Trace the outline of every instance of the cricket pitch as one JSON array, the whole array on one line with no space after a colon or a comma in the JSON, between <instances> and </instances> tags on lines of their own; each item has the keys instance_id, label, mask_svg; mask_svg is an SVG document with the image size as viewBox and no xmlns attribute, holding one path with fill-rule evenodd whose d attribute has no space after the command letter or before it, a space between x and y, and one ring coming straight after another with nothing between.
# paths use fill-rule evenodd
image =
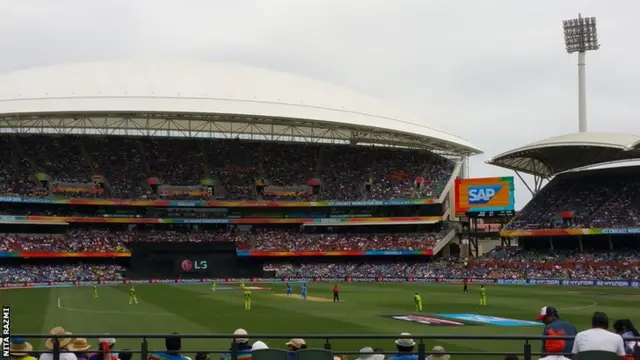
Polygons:
<instances>
[{"instance_id":1,"label":"cricket pitch","mask_svg":"<svg viewBox=\"0 0 640 360\"><path fill-rule=\"evenodd\" d=\"M333 300L332 299L319 297L307 296L306 302L307 301L324 303L333 302ZM302 300L299 295L273 294L272 295L274 296L299 300Z\"/></svg>"}]
</instances>

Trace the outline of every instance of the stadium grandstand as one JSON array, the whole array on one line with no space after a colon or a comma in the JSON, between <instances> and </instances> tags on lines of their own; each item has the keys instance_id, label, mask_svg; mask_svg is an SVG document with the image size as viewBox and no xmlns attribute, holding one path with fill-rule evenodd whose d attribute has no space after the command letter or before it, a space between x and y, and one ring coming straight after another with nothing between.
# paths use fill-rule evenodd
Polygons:
<instances>
[{"instance_id":1,"label":"stadium grandstand","mask_svg":"<svg viewBox=\"0 0 640 360\"><path fill-rule=\"evenodd\" d=\"M610 133L573 133L536 142L495 156L487 163L515 171L518 175L527 173L535 178L533 186L529 187L534 197L500 232L504 245L512 245L501 249L496 249L474 263L486 271L495 271L501 268L515 276L572 277L582 279L637 279L640 264L638 260L638 237L640 233L640 168L632 161L640 159L640 136Z\"/></svg>"},{"instance_id":2,"label":"stadium grandstand","mask_svg":"<svg viewBox=\"0 0 640 360\"><path fill-rule=\"evenodd\" d=\"M536 177L533 200L516 215L458 212L457 179L468 178L468 159L481 151L460 138L418 124L416 118L385 106L380 101L331 85L293 75L238 65L211 63L168 63L105 62L60 65L0 75L0 146L6 156L0 159L0 251L6 255L2 261L3 284L148 278L203 277L408 277L550 277L583 276L598 277L630 279L638 265L633 257L638 226L640 178L636 166L583 170L596 165L639 158L640 137L627 134L578 133L543 140L494 157L488 163ZM206 274L179 267L182 261L202 255L195 248L217 255L222 266L209 268ZM171 249L171 258L154 252L153 247ZM479 253L478 238L494 240L483 248ZM594 269L593 264L609 265L607 273ZM468 217L485 217L483 224ZM148 256L138 259L133 255L147 252Z\"/></svg>"},{"instance_id":3,"label":"stadium grandstand","mask_svg":"<svg viewBox=\"0 0 640 360\"><path fill-rule=\"evenodd\" d=\"M0 217L1 227L0 250L13 257L5 262L5 282L87 280L109 277L194 276L175 266L194 252L174 258L171 273L153 274L135 269L160 267L160 262L139 264L131 255L132 248L146 244L231 244L241 256L261 264L264 259L287 261L292 256L319 260L329 253L334 261L363 262L363 255L387 263L392 256L405 255L408 262L424 262L457 236L455 227L447 221L455 218L451 204L455 178L467 176L468 158L482 152L465 140L423 125L424 121L387 106L376 99L318 81L284 73L233 64L168 62L100 62L57 65L0 75L0 151L8 155L0 159ZM263 276L263 269L243 261L242 275ZM225 268L223 276L238 275Z\"/></svg>"}]
</instances>

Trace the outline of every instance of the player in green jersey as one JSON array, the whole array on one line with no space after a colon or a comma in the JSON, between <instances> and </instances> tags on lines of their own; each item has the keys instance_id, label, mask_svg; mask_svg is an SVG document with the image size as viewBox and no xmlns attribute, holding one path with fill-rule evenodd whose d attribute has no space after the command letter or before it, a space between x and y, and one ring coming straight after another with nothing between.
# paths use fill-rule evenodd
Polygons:
<instances>
[{"instance_id":1,"label":"player in green jersey","mask_svg":"<svg viewBox=\"0 0 640 360\"><path fill-rule=\"evenodd\" d=\"M244 294L244 306L245 310L251 310L251 291L247 290L245 290L243 294Z\"/></svg>"},{"instance_id":2,"label":"player in green jersey","mask_svg":"<svg viewBox=\"0 0 640 360\"><path fill-rule=\"evenodd\" d=\"M132 285L130 285L129 290L129 304L139 304L138 300L137 299L135 291L135 287Z\"/></svg>"}]
</instances>

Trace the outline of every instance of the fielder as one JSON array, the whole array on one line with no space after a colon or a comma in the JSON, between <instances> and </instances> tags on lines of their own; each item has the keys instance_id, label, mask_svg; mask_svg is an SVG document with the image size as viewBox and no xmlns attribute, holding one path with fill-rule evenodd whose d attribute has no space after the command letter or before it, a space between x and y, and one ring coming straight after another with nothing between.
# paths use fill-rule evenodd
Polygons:
<instances>
[{"instance_id":1,"label":"fielder","mask_svg":"<svg viewBox=\"0 0 640 360\"><path fill-rule=\"evenodd\" d=\"M215 293L216 289L216 282L217 281L213 280L211 286L211 291L214 291Z\"/></svg>"},{"instance_id":2,"label":"fielder","mask_svg":"<svg viewBox=\"0 0 640 360\"><path fill-rule=\"evenodd\" d=\"M416 311L420 312L424 311L423 310L422 300L420 294L416 292L414 296L414 300L416 308Z\"/></svg>"},{"instance_id":3,"label":"fielder","mask_svg":"<svg viewBox=\"0 0 640 360\"><path fill-rule=\"evenodd\" d=\"M98 289L97 284L93 284L92 289L93 287L93 297L96 298L98 297Z\"/></svg>"},{"instance_id":4,"label":"fielder","mask_svg":"<svg viewBox=\"0 0 640 360\"><path fill-rule=\"evenodd\" d=\"M480 291L480 305L482 306L486 306L487 304L486 289L483 284L482 286L481 284Z\"/></svg>"},{"instance_id":5,"label":"fielder","mask_svg":"<svg viewBox=\"0 0 640 360\"><path fill-rule=\"evenodd\" d=\"M244 293L244 309L247 310L251 310L251 293L249 290L245 290Z\"/></svg>"},{"instance_id":6,"label":"fielder","mask_svg":"<svg viewBox=\"0 0 640 360\"><path fill-rule=\"evenodd\" d=\"M132 285L130 285L129 292L129 304L139 304L138 300L137 299L135 291L135 287Z\"/></svg>"}]
</instances>

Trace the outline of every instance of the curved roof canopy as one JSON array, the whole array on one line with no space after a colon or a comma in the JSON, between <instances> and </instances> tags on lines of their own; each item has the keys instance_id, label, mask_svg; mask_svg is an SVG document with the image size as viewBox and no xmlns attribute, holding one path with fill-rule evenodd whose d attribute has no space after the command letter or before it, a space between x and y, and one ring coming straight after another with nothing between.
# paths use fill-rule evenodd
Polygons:
<instances>
[{"instance_id":1,"label":"curved roof canopy","mask_svg":"<svg viewBox=\"0 0 640 360\"><path fill-rule=\"evenodd\" d=\"M486 163L509 169L533 175L547 178L562 172L583 167L617 161L640 159L640 136L621 133L572 133L550 138L520 147L493 157Z\"/></svg>"},{"instance_id":2,"label":"curved roof canopy","mask_svg":"<svg viewBox=\"0 0 640 360\"><path fill-rule=\"evenodd\" d=\"M77 128L91 128L108 135L118 130L138 130L144 135L159 131L183 132L185 137L206 132L227 133L234 137L261 139L258 135L274 137L279 134L282 140L293 137L370 144L380 144L440 149L454 153L470 155L482 153L468 141L425 125L424 120L388 106L376 99L334 85L295 75L253 67L225 63L159 62L94 62L59 65L32 69L0 75L0 128L9 128L19 132L41 127L58 129Z\"/></svg>"}]
</instances>

